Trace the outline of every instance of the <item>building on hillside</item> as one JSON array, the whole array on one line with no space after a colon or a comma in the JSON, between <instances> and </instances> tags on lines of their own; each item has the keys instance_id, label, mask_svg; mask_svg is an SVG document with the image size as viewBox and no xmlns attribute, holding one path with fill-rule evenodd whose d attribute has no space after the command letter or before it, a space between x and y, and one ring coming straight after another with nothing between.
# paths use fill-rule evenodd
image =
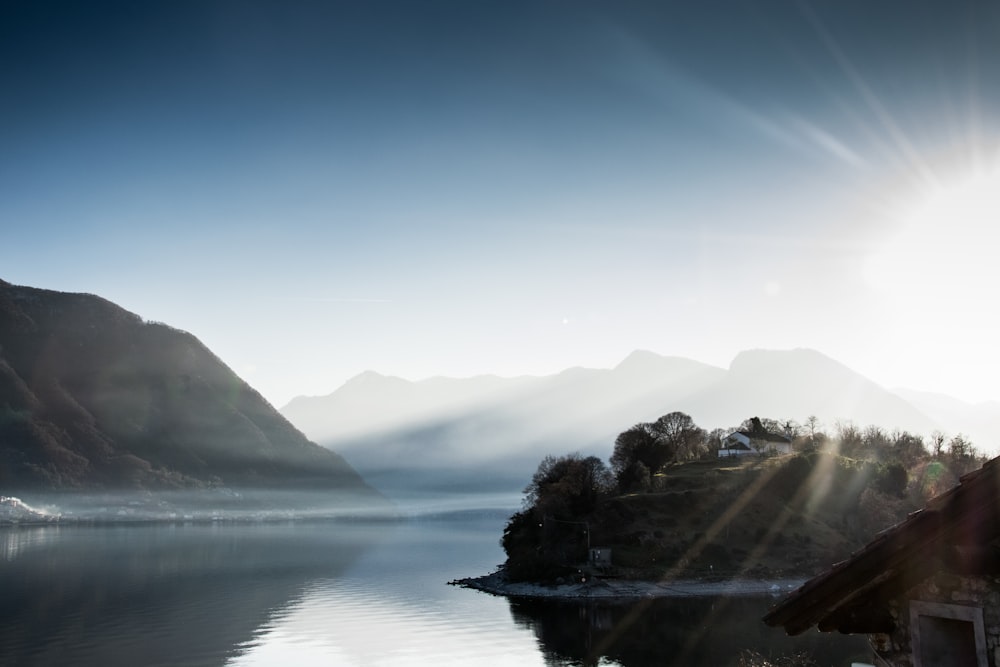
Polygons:
<instances>
[{"instance_id":1,"label":"building on hillside","mask_svg":"<svg viewBox=\"0 0 1000 667\"><path fill-rule=\"evenodd\" d=\"M764 430L756 431L735 431L723 438L718 454L719 457L735 457L753 454L770 455L791 453L792 449L791 439L783 435L768 432Z\"/></svg>"},{"instance_id":2,"label":"building on hillside","mask_svg":"<svg viewBox=\"0 0 1000 667\"><path fill-rule=\"evenodd\" d=\"M735 432L728 435L722 440L720 448L718 451L718 457L722 458L727 457L740 457L756 453L749 447L749 438L744 439L739 437L743 434Z\"/></svg>"},{"instance_id":3,"label":"building on hillside","mask_svg":"<svg viewBox=\"0 0 1000 667\"><path fill-rule=\"evenodd\" d=\"M609 547L591 547L589 550L589 564L594 566L603 567L608 567L612 565L612 549Z\"/></svg>"},{"instance_id":4,"label":"building on hillside","mask_svg":"<svg viewBox=\"0 0 1000 667\"><path fill-rule=\"evenodd\" d=\"M766 615L763 622L795 635L815 626L822 632L867 633L877 667L928 667L942 665L971 665L975 667L1000 667L1000 457L961 478L960 483L899 524L880 533L871 543L797 589Z\"/></svg>"}]
</instances>

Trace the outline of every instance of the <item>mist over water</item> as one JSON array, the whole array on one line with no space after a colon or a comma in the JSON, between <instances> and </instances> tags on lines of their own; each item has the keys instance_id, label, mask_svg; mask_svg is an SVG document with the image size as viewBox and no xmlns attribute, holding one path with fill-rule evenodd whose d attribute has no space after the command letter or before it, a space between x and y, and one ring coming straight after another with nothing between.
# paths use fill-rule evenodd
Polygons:
<instances>
[{"instance_id":1,"label":"mist over water","mask_svg":"<svg viewBox=\"0 0 1000 667\"><path fill-rule=\"evenodd\" d=\"M371 495L356 495L349 491L311 490L236 489L222 487L206 489L157 491L118 491L75 493L25 493L18 497L0 498L0 525L6 522L127 523L203 521L239 521L261 522L320 519L392 518L398 514L398 508L389 501L373 502Z\"/></svg>"}]
</instances>

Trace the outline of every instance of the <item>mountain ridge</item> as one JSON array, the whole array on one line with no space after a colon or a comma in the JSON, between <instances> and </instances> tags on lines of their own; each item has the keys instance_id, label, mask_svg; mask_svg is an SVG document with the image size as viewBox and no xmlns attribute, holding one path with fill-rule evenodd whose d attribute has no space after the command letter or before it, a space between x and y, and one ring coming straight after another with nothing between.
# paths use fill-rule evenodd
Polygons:
<instances>
[{"instance_id":1,"label":"mountain ridge","mask_svg":"<svg viewBox=\"0 0 1000 667\"><path fill-rule=\"evenodd\" d=\"M99 296L18 286L0 280L0 487L5 491L36 490L194 489L224 486L254 488L308 488L351 493L384 501L339 455L310 441L192 334L142 318Z\"/></svg>"},{"instance_id":2,"label":"mountain ridge","mask_svg":"<svg viewBox=\"0 0 1000 667\"><path fill-rule=\"evenodd\" d=\"M361 410L355 406L350 430L336 425L346 405L359 397L350 390L351 380L326 397L298 398L280 410L289 420L322 445L334 446L369 479L383 479L385 484L406 483L393 461L406 460L406 470L427 475L426 484L445 483L448 473L506 481L511 488L524 485L543 456L576 451L606 459L610 455L616 435L640 421L649 421L674 410L688 413L702 428L731 428L752 416L804 421L813 414L830 430L840 422L904 429L925 436L936 430L963 432L982 448L993 446L1000 422L980 433L938 420L839 361L813 349L799 348L791 350L748 350L736 355L727 370L682 357L665 356L646 350L635 350L612 369L567 369L554 375L495 379L491 390L449 405L444 399L450 392L460 396L473 378L437 378L435 411L421 414L413 401L404 410L376 391L367 395ZM415 398L426 385L397 378ZM370 427L364 423L364 415L372 416Z\"/></svg>"}]
</instances>

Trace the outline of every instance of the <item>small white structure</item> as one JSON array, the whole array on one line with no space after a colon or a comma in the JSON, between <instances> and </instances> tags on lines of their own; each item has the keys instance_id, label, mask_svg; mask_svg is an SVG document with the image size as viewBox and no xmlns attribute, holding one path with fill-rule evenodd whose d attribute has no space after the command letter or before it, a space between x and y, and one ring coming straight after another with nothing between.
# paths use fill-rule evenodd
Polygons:
<instances>
[{"instance_id":1,"label":"small white structure","mask_svg":"<svg viewBox=\"0 0 1000 667\"><path fill-rule=\"evenodd\" d=\"M744 434L738 431L729 434L722 440L720 448L718 451L718 457L737 457L747 455L754 453L750 446L750 439Z\"/></svg>"},{"instance_id":2,"label":"small white structure","mask_svg":"<svg viewBox=\"0 0 1000 667\"><path fill-rule=\"evenodd\" d=\"M792 444L790 439L783 435L762 431L753 432L747 431L734 431L723 439L718 453L718 457L738 457L753 454L766 455L789 454L792 450Z\"/></svg>"}]
</instances>

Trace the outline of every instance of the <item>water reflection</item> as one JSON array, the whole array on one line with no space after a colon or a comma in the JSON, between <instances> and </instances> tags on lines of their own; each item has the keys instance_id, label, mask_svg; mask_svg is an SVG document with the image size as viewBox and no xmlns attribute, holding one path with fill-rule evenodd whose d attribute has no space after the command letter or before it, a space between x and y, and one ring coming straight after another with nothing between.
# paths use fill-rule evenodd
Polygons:
<instances>
[{"instance_id":1,"label":"water reflection","mask_svg":"<svg viewBox=\"0 0 1000 667\"><path fill-rule=\"evenodd\" d=\"M753 649L765 655L778 656L802 651L812 655L819 665L841 666L864 660L870 655L863 637L815 633L793 638L785 637L782 632L764 626L760 619L773 600L766 597L730 597L726 598L681 598L646 600L632 603L596 601L511 600L510 607L515 623L533 632L540 642L548 665L584 665L615 664L631 667L654 665L734 665L743 649Z\"/></svg>"},{"instance_id":2,"label":"water reflection","mask_svg":"<svg viewBox=\"0 0 1000 667\"><path fill-rule=\"evenodd\" d=\"M26 551L34 547L43 545L58 540L60 527L56 525L40 526L24 529L12 528L0 530L0 553L5 561L13 561L18 558Z\"/></svg>"},{"instance_id":3,"label":"water reflection","mask_svg":"<svg viewBox=\"0 0 1000 667\"><path fill-rule=\"evenodd\" d=\"M447 580L489 571L503 556L497 539L508 513L476 511L391 522L237 523L70 526L0 529L10 559L0 562L0 665L148 665L238 667L334 665L494 665L515 663L524 667L544 664L534 639L511 622L506 600L447 585Z\"/></svg>"},{"instance_id":4,"label":"water reflection","mask_svg":"<svg viewBox=\"0 0 1000 667\"><path fill-rule=\"evenodd\" d=\"M221 665L254 638L255 631L270 622L299 597L312 581L334 578L356 561L391 525L367 527L321 525L187 525L108 527L17 528L0 531L5 561L0 569L0 589L5 593L0 608L0 655L19 665L77 664L188 665Z\"/></svg>"},{"instance_id":5,"label":"water reflection","mask_svg":"<svg viewBox=\"0 0 1000 667\"><path fill-rule=\"evenodd\" d=\"M450 580L468 573L481 573L495 566L502 554L497 539L507 514L471 517L463 513L404 522L396 526L388 539L366 552L344 577L314 582L298 601L260 631L254 642L229 663L232 667L359 665L452 665L464 667L516 664L525 667L544 664L535 641L511 622L506 600L445 584Z\"/></svg>"},{"instance_id":6,"label":"water reflection","mask_svg":"<svg viewBox=\"0 0 1000 667\"><path fill-rule=\"evenodd\" d=\"M754 648L765 653L786 654L803 647L822 657L820 664L843 666L866 655L862 639L814 635L791 642L759 621L771 599L674 599L634 605L514 602L445 584L452 579L486 573L503 558L498 542L506 517L505 513L441 514L402 522L250 524L181 524L23 527L0 529L0 592L0 664L102 666L107 664L236 667L335 665L558 665L575 664L670 665L732 665L741 648Z\"/></svg>"}]
</instances>

